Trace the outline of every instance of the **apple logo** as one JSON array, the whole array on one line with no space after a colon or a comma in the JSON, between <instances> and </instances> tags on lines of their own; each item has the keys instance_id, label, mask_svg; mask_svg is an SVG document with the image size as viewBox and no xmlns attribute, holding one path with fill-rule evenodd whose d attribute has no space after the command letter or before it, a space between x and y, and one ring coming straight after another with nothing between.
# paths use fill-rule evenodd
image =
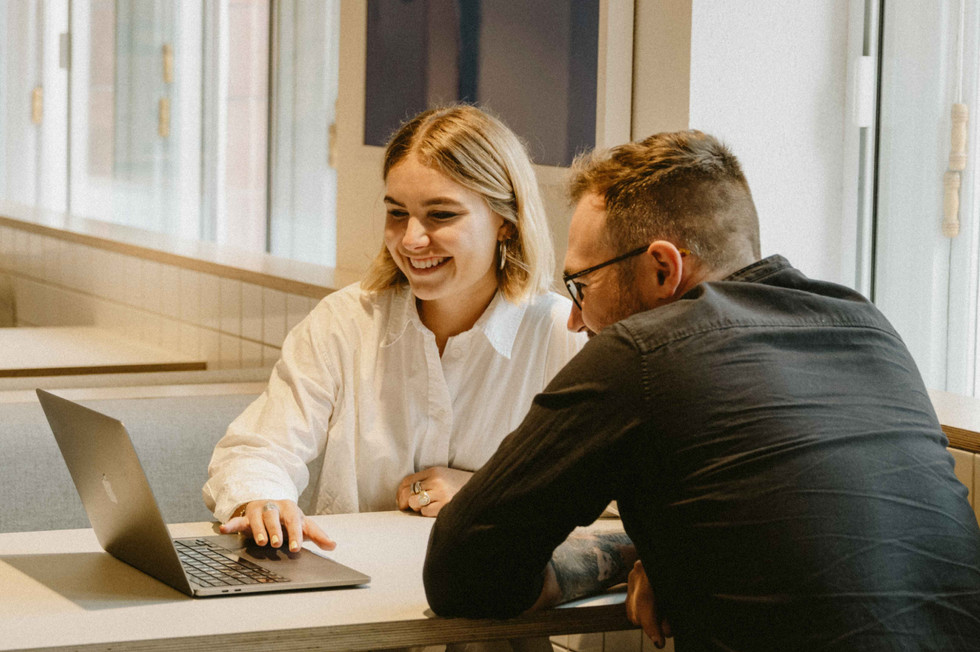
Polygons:
<instances>
[{"instance_id":1,"label":"apple logo","mask_svg":"<svg viewBox=\"0 0 980 652\"><path fill-rule=\"evenodd\" d=\"M108 497L114 504L119 504L110 482L107 476L103 473L101 480L106 493Z\"/></svg>"}]
</instances>

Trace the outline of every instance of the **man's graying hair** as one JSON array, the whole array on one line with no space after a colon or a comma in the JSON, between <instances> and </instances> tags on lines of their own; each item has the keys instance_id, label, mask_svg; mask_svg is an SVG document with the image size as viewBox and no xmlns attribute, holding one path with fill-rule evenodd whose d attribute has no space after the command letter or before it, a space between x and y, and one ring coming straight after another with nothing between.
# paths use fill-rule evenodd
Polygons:
<instances>
[{"instance_id":1,"label":"man's graying hair","mask_svg":"<svg viewBox=\"0 0 980 652\"><path fill-rule=\"evenodd\" d=\"M607 217L605 230L609 245L614 252L625 252L658 239L667 240L682 248L687 248L707 267L720 272L732 272L760 258L758 219L749 187L737 159L724 144L711 136L695 130L656 134L644 140L582 155L575 160L569 187L569 197L574 204L590 192L604 198Z\"/></svg>"}]
</instances>

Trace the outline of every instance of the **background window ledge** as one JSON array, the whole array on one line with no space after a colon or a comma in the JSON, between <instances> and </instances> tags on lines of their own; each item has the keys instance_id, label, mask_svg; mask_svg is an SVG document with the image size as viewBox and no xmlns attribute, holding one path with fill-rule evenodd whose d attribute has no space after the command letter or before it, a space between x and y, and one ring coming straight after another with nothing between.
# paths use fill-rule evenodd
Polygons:
<instances>
[{"instance_id":1,"label":"background window ledge","mask_svg":"<svg viewBox=\"0 0 980 652\"><path fill-rule=\"evenodd\" d=\"M319 298L360 279L360 273L229 248L205 242L185 240L136 228L0 201L0 226L4 226L187 269L241 281L297 295Z\"/></svg>"}]
</instances>

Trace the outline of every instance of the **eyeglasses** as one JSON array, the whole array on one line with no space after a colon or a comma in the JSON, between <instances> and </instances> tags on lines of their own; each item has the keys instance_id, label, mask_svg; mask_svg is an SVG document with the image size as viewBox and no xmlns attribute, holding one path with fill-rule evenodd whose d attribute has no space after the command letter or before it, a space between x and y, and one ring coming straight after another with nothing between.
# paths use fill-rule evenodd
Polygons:
<instances>
[{"instance_id":1,"label":"eyeglasses","mask_svg":"<svg viewBox=\"0 0 980 652\"><path fill-rule=\"evenodd\" d=\"M582 310L581 302L584 292L584 286L574 280L591 273L602 268L632 257L639 255L647 251L650 245L648 244L601 263L572 274L563 274L563 280L567 290L571 298L577 307ZM682 257L691 253L688 249L679 248Z\"/></svg>"}]
</instances>

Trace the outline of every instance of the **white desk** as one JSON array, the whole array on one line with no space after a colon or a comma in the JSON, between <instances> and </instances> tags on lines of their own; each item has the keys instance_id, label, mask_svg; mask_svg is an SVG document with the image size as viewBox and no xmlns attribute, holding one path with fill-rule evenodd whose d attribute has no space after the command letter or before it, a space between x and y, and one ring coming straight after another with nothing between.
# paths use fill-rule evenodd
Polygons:
<instances>
[{"instance_id":1,"label":"white desk","mask_svg":"<svg viewBox=\"0 0 980 652\"><path fill-rule=\"evenodd\" d=\"M0 377L43 376L78 374L197 370L206 369L206 362L179 353L131 339L109 330L95 327L0 327Z\"/></svg>"},{"instance_id":2,"label":"white desk","mask_svg":"<svg viewBox=\"0 0 980 652\"><path fill-rule=\"evenodd\" d=\"M224 650L350 650L628 629L622 591L579 601L569 606L511 620L444 619L433 616L426 603L421 576L428 534L434 520L399 512L312 517L339 543L332 557L372 576L372 583L362 588L191 599L102 552L91 530L0 534L0 650L26 649L219 651ZM173 525L174 536L211 534L211 523ZM614 530L621 527L617 520L599 521L595 527Z\"/></svg>"}]
</instances>

